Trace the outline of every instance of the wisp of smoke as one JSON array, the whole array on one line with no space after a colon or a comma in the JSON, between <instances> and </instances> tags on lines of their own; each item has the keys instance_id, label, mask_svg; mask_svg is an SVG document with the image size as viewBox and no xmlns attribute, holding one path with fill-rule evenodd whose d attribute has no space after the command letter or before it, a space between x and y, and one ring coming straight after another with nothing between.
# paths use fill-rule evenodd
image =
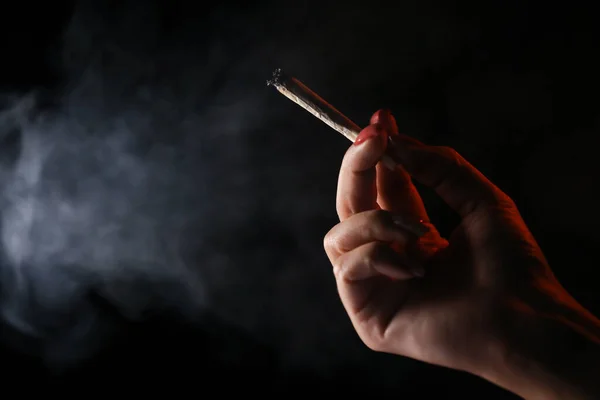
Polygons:
<instances>
[{"instance_id":1,"label":"wisp of smoke","mask_svg":"<svg viewBox=\"0 0 600 400\"><path fill-rule=\"evenodd\" d=\"M263 86L273 66L287 67L317 85L334 75L348 76L347 66L364 56L353 51L357 38L342 36L337 44L323 42L323 31L312 32L305 9L237 16L230 10L213 12L200 32L195 21L180 21L177 40L158 39L161 11L145 2L125 2L119 14L93 2L80 2L63 36L63 65L68 81L49 109L38 108L35 93L8 100L0 115L0 137L19 132L15 155L0 166L2 246L0 272L0 311L3 321L20 334L37 339L40 346L32 350L54 365L73 362L92 355L114 328L88 297L92 290L110 302L126 319L140 319L153 310L165 310L194 320L207 308L224 320L275 346L287 363L323 367L347 363L368 352L360 344L341 307L321 244L324 232L335 222L334 201L336 173L346 142ZM357 71L373 80L347 79L345 86L360 94L381 79L383 66L379 64ZM351 34L347 29L334 30L359 16L335 10L315 21L328 21L330 33ZM417 72L413 62L401 74L391 62L386 68L407 83ZM322 136L321 146L303 147L306 128ZM294 113L299 125L283 123L282 113ZM348 101L344 111L372 106ZM284 129L290 132L283 135L271 133ZM323 66L314 69L314 59ZM368 29L382 29L377 23ZM333 147L340 154L331 157ZM339 93L338 101L349 94Z\"/></svg>"},{"instance_id":2,"label":"wisp of smoke","mask_svg":"<svg viewBox=\"0 0 600 400\"><path fill-rule=\"evenodd\" d=\"M59 355L68 352L70 338L64 336L65 324L82 328L86 325L91 336L94 313L89 310L81 312L86 303L86 291L93 286L117 304L122 313L133 319L146 308L157 307L148 290L157 290L151 285L137 292L130 284L125 291L116 291L114 283L139 280L173 281L182 282L181 289L188 289L189 293L182 292L178 308L198 306L203 292L197 277L184 267L179 255L178 238L191 214L190 206L173 201L171 196L184 196L190 188L178 183L176 169L181 168L169 148L151 150L152 155L144 158L134 153L131 133L126 126L127 120L96 113L92 116L79 111L80 100L71 98L72 104L62 104L59 112L52 112L47 115L35 115L32 98L24 98L2 114L6 128L9 120L18 125L21 139L18 157L8 172L3 170L2 195L2 242L3 246L2 315L11 325L27 334L37 336L54 336L65 344L51 343L46 347ZM156 218L164 210L165 215Z\"/></svg>"}]
</instances>

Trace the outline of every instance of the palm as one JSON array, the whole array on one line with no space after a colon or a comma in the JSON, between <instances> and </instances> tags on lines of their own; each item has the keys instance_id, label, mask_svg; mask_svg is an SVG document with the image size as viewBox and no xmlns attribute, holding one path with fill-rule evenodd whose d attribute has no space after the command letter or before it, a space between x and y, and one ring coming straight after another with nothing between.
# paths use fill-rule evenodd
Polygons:
<instances>
[{"instance_id":1,"label":"palm","mask_svg":"<svg viewBox=\"0 0 600 400\"><path fill-rule=\"evenodd\" d=\"M365 342L382 342L407 356L436 364L449 366L448 360L453 360L453 366L461 353L466 353L471 344L464 341L464 333L468 328L472 339L474 322L483 327L482 321L476 321L479 306L487 301L477 294L472 257L468 250L465 227L461 225L455 231L448 242L435 230L419 241L418 246L420 254L425 254L427 275L425 279L419 279L394 281L382 275L363 281L351 283L346 300L346 308L353 307L354 311L351 315L359 333Z\"/></svg>"}]
</instances>

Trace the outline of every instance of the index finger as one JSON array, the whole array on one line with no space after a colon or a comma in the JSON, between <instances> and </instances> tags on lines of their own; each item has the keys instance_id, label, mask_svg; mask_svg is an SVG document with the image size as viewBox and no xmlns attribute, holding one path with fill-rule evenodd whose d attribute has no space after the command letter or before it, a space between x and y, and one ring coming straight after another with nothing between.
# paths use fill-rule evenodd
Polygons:
<instances>
[{"instance_id":1,"label":"index finger","mask_svg":"<svg viewBox=\"0 0 600 400\"><path fill-rule=\"evenodd\" d=\"M387 144L387 134L383 126L379 124L373 124L363 129L352 146L347 151L342 162L338 180L336 207L340 222L357 213L378 208L377 201L376 174L376 165L383 155Z\"/></svg>"}]
</instances>

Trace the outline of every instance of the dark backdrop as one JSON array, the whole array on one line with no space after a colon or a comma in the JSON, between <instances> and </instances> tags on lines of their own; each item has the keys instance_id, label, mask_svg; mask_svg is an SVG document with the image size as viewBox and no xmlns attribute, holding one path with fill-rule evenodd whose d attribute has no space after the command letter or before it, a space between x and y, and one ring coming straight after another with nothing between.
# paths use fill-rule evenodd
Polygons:
<instances>
[{"instance_id":1,"label":"dark backdrop","mask_svg":"<svg viewBox=\"0 0 600 400\"><path fill-rule=\"evenodd\" d=\"M277 66L295 75L360 124L366 124L371 113L381 107L391 108L403 131L429 143L453 146L515 199L563 284L587 307L600 314L595 254L600 238L595 225L600 219L597 190L598 88L597 30L592 9L573 1L554 5L539 1L448 2L439 0L392 2L294 2L91 1L19 2L0 11L0 161L2 249L0 256L1 352L5 386L18 385L37 390L102 389L129 386L142 390L164 387L202 396L209 387L225 392L268 393L356 393L363 391L397 398L472 397L509 400L512 396L476 378L397 357L374 353L363 347L343 312L322 246L322 237L336 222L334 200L338 166L349 142L263 84ZM446 234L457 220L431 193L424 192L433 219Z\"/></svg>"}]
</instances>

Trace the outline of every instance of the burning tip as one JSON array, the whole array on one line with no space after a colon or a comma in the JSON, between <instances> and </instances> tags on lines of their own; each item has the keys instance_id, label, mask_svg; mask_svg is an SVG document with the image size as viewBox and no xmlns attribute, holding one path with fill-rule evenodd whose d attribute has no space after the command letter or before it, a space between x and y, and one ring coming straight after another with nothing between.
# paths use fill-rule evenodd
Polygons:
<instances>
[{"instance_id":1,"label":"burning tip","mask_svg":"<svg viewBox=\"0 0 600 400\"><path fill-rule=\"evenodd\" d=\"M271 79L266 81L268 87L269 86L279 86L283 83L285 75L282 70L281 68L278 68L273 71Z\"/></svg>"}]
</instances>

